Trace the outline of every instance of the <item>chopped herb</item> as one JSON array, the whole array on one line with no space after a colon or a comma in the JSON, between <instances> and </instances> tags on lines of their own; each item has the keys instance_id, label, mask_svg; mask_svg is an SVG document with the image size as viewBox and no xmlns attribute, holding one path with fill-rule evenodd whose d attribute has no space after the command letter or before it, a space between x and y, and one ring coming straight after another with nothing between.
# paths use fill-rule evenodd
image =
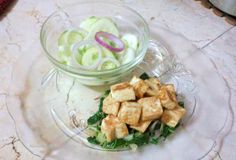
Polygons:
<instances>
[{"instance_id":1,"label":"chopped herb","mask_svg":"<svg viewBox=\"0 0 236 160\"><path fill-rule=\"evenodd\" d=\"M178 104L180 106L184 108L184 102L183 101L179 101Z\"/></svg>"},{"instance_id":2,"label":"chopped herb","mask_svg":"<svg viewBox=\"0 0 236 160\"><path fill-rule=\"evenodd\" d=\"M177 126L173 128L174 127L169 127L168 125L162 124L161 128L160 129L161 134L160 137L163 137L165 139L173 133L174 133L176 129L177 129L179 125L177 125Z\"/></svg>"},{"instance_id":3,"label":"chopped herb","mask_svg":"<svg viewBox=\"0 0 236 160\"><path fill-rule=\"evenodd\" d=\"M128 144L135 144L139 146L141 146L145 144L148 144L149 140L149 136L148 132L144 133L137 132L134 134L134 138L132 140L128 141L127 140Z\"/></svg>"},{"instance_id":4,"label":"chopped herb","mask_svg":"<svg viewBox=\"0 0 236 160\"><path fill-rule=\"evenodd\" d=\"M99 105L99 109L95 114L90 117L89 118L87 121L88 125L92 125L100 121L104 118L105 118L107 114L105 114L102 110L103 102L105 98L109 93L110 92L108 89L100 99Z\"/></svg>"},{"instance_id":5,"label":"chopped herb","mask_svg":"<svg viewBox=\"0 0 236 160\"><path fill-rule=\"evenodd\" d=\"M148 74L146 73L142 73L144 74L140 75L140 78L143 80L149 79L150 78Z\"/></svg>"},{"instance_id":6,"label":"chopped herb","mask_svg":"<svg viewBox=\"0 0 236 160\"><path fill-rule=\"evenodd\" d=\"M98 122L107 116L106 115L106 114L102 112L99 111L97 112L87 120L88 125L92 125Z\"/></svg>"},{"instance_id":7,"label":"chopped herb","mask_svg":"<svg viewBox=\"0 0 236 160\"><path fill-rule=\"evenodd\" d=\"M116 148L123 147L127 146L127 144L125 140L121 139L116 139L110 142L107 142L107 141L102 144L102 147L108 149L112 149Z\"/></svg>"},{"instance_id":8,"label":"chopped herb","mask_svg":"<svg viewBox=\"0 0 236 160\"><path fill-rule=\"evenodd\" d=\"M154 144L158 144L160 138L158 137L152 137L150 141L150 143Z\"/></svg>"},{"instance_id":9,"label":"chopped herb","mask_svg":"<svg viewBox=\"0 0 236 160\"><path fill-rule=\"evenodd\" d=\"M104 93L104 95L105 97L109 95L110 91L111 90L106 90Z\"/></svg>"},{"instance_id":10,"label":"chopped herb","mask_svg":"<svg viewBox=\"0 0 236 160\"><path fill-rule=\"evenodd\" d=\"M96 139L96 137L89 137L87 138L88 142L89 142L93 144L100 144Z\"/></svg>"}]
</instances>

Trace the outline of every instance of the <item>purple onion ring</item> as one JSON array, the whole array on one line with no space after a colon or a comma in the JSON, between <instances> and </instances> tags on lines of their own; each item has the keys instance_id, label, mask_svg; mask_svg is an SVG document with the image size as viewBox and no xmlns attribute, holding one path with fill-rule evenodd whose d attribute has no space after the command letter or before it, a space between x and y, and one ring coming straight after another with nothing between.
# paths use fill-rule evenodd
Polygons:
<instances>
[{"instance_id":1,"label":"purple onion ring","mask_svg":"<svg viewBox=\"0 0 236 160\"><path fill-rule=\"evenodd\" d=\"M122 40L119 39L119 38L112 34L107 32L104 32L100 31L102 32L97 32L95 36L95 39L97 42L98 43L109 50L113 52L120 52L124 50L125 46ZM118 47L114 47L109 44L102 39L102 37L103 37L109 40L114 43L116 43L114 44Z\"/></svg>"}]
</instances>

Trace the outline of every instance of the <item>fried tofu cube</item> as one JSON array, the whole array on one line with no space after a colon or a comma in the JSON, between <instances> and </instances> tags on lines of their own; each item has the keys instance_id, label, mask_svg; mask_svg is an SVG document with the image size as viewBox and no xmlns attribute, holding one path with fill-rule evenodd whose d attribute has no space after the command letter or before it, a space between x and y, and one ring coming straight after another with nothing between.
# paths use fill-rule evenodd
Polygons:
<instances>
[{"instance_id":1,"label":"fried tofu cube","mask_svg":"<svg viewBox=\"0 0 236 160\"><path fill-rule=\"evenodd\" d=\"M158 96L161 102L162 106L168 109L173 109L177 106L176 97L172 97L174 96L168 91L166 87L161 87L160 92L159 90L159 94Z\"/></svg>"},{"instance_id":2,"label":"fried tofu cube","mask_svg":"<svg viewBox=\"0 0 236 160\"><path fill-rule=\"evenodd\" d=\"M150 78L144 81L146 82L146 83L149 87L146 93L148 96L157 96L159 92L161 86L160 81L156 78Z\"/></svg>"},{"instance_id":3,"label":"fried tofu cube","mask_svg":"<svg viewBox=\"0 0 236 160\"><path fill-rule=\"evenodd\" d=\"M112 86L111 87L111 92L112 98L113 98L117 101L122 102L131 100L135 100L136 99L134 90L132 86L127 82L123 82L123 83L116 84Z\"/></svg>"},{"instance_id":4,"label":"fried tofu cube","mask_svg":"<svg viewBox=\"0 0 236 160\"><path fill-rule=\"evenodd\" d=\"M176 92L173 84L166 84L161 87L165 87L167 89L171 96L174 101L177 101Z\"/></svg>"},{"instance_id":5,"label":"fried tofu cube","mask_svg":"<svg viewBox=\"0 0 236 160\"><path fill-rule=\"evenodd\" d=\"M119 118L121 122L132 125L137 125L139 121L141 114L141 105L139 103L133 102L123 102L121 105L120 110L118 114L118 118Z\"/></svg>"},{"instance_id":6,"label":"fried tofu cube","mask_svg":"<svg viewBox=\"0 0 236 160\"><path fill-rule=\"evenodd\" d=\"M108 115L107 117L102 120L101 128L101 132L106 136L108 142L109 142L115 139L116 138L122 138L128 135L128 129L126 125L127 124L122 123L116 116L112 115Z\"/></svg>"},{"instance_id":7,"label":"fried tofu cube","mask_svg":"<svg viewBox=\"0 0 236 160\"><path fill-rule=\"evenodd\" d=\"M122 123L117 124L115 128L115 129L116 138L123 138L127 136L129 134L128 129L126 125L127 124L120 122Z\"/></svg>"},{"instance_id":8,"label":"fried tofu cube","mask_svg":"<svg viewBox=\"0 0 236 160\"><path fill-rule=\"evenodd\" d=\"M115 117L116 119L116 117L112 115L108 115L107 117L102 120L101 127L101 131L106 137L107 141L109 141L109 142L115 139L115 124L117 123Z\"/></svg>"},{"instance_id":9,"label":"fried tofu cube","mask_svg":"<svg viewBox=\"0 0 236 160\"><path fill-rule=\"evenodd\" d=\"M163 112L163 110L160 100L156 97L145 97L147 98L142 98L138 100L138 102L142 107L142 111L141 120L143 121L152 120L160 118Z\"/></svg>"},{"instance_id":10,"label":"fried tofu cube","mask_svg":"<svg viewBox=\"0 0 236 160\"><path fill-rule=\"evenodd\" d=\"M169 92L171 92L175 93L175 89L173 84L166 84L162 86L166 87Z\"/></svg>"},{"instance_id":11,"label":"fried tofu cube","mask_svg":"<svg viewBox=\"0 0 236 160\"><path fill-rule=\"evenodd\" d=\"M134 126L132 125L129 127L132 128L142 133L144 133L148 127L150 125L151 121L142 121L140 122L139 123L139 124Z\"/></svg>"},{"instance_id":12,"label":"fried tofu cube","mask_svg":"<svg viewBox=\"0 0 236 160\"><path fill-rule=\"evenodd\" d=\"M149 87L144 80L141 79L134 76L130 82L130 83L133 87L135 92L136 97L141 98L142 98L148 89Z\"/></svg>"},{"instance_id":13,"label":"fried tofu cube","mask_svg":"<svg viewBox=\"0 0 236 160\"><path fill-rule=\"evenodd\" d=\"M179 106L175 107L175 108L171 110L165 109L167 110L164 110L161 120L163 122L167 125L171 127L175 127L179 122L180 119L185 115L186 111L185 109Z\"/></svg>"},{"instance_id":14,"label":"fried tofu cube","mask_svg":"<svg viewBox=\"0 0 236 160\"><path fill-rule=\"evenodd\" d=\"M120 102L118 102L113 98L112 97L110 93L104 100L103 102L103 106L102 108L103 112L107 114L111 114L116 116L118 113L120 105Z\"/></svg>"}]
</instances>

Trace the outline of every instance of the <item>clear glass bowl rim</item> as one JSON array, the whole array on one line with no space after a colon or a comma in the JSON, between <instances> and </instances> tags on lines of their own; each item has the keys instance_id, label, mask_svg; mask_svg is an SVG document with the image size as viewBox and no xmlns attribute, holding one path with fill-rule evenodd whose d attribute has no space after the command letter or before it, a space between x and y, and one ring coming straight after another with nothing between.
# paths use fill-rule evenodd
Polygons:
<instances>
[{"instance_id":1,"label":"clear glass bowl rim","mask_svg":"<svg viewBox=\"0 0 236 160\"><path fill-rule=\"evenodd\" d=\"M91 77L98 75L100 76L103 75L107 75L118 72L118 71L122 70L126 70L131 68L139 64L145 55L148 47L150 35L150 30L146 21L145 20L138 12L131 8L121 4L116 4L101 2L77 2L79 3L72 4L58 10L54 12L50 15L48 17L44 22L41 28L40 33L40 39L41 45L44 51L51 62L58 68L65 72L82 76L86 76ZM143 23L146 34L143 40L143 46L144 46L139 52L138 56L137 56L131 61L130 62L113 69L105 70L98 70L94 71L84 70L79 70L71 66L62 63L53 57L47 49L46 47L43 39L44 35L44 31L47 24L51 19L54 16L61 11L64 10L77 6L83 4L95 4L93 3L99 4L103 4L117 7L117 6L125 9L137 16L138 19Z\"/></svg>"}]
</instances>

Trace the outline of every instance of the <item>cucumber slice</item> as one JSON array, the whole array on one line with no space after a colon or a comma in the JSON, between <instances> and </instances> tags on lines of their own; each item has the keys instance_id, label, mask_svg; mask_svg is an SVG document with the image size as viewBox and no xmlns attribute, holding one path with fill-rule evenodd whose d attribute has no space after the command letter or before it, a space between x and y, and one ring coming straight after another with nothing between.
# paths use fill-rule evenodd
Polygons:
<instances>
[{"instance_id":1,"label":"cucumber slice","mask_svg":"<svg viewBox=\"0 0 236 160\"><path fill-rule=\"evenodd\" d=\"M89 31L88 38L94 38L96 33L100 31L108 32L109 33L113 34L118 37L119 37L119 32L117 27L116 26L116 25L111 19L107 18L102 18L100 19L94 23Z\"/></svg>"},{"instance_id":2,"label":"cucumber slice","mask_svg":"<svg viewBox=\"0 0 236 160\"><path fill-rule=\"evenodd\" d=\"M128 48L121 58L120 60L122 64L125 64L131 61L135 58L135 52L132 48Z\"/></svg>"},{"instance_id":3,"label":"cucumber slice","mask_svg":"<svg viewBox=\"0 0 236 160\"><path fill-rule=\"evenodd\" d=\"M68 64L70 61L70 56L72 55L72 51L71 48L74 43L77 43L84 39L84 38L86 35L85 31L79 30L67 30L62 33L58 40L58 45L59 57L62 62ZM81 57L80 54L78 57ZM78 58L80 59L82 58Z\"/></svg>"},{"instance_id":4,"label":"cucumber slice","mask_svg":"<svg viewBox=\"0 0 236 160\"><path fill-rule=\"evenodd\" d=\"M67 44L71 45L75 43L77 43L84 39L84 34L83 36L84 33L76 31L70 31L70 33L68 35L67 40Z\"/></svg>"},{"instance_id":5,"label":"cucumber slice","mask_svg":"<svg viewBox=\"0 0 236 160\"><path fill-rule=\"evenodd\" d=\"M102 48L102 56L104 57L108 57L116 59L116 57L112 52L107 49L103 47Z\"/></svg>"},{"instance_id":6,"label":"cucumber slice","mask_svg":"<svg viewBox=\"0 0 236 160\"><path fill-rule=\"evenodd\" d=\"M81 60L81 64L85 66L90 66L94 64L94 63L98 61L98 50L94 47L92 47L87 50L86 51L83 55Z\"/></svg>"},{"instance_id":7,"label":"cucumber slice","mask_svg":"<svg viewBox=\"0 0 236 160\"><path fill-rule=\"evenodd\" d=\"M121 39L124 41L125 45L129 45L127 46L135 50L138 48L138 40L137 36L136 36L132 34L127 34L123 35Z\"/></svg>"},{"instance_id":8,"label":"cucumber slice","mask_svg":"<svg viewBox=\"0 0 236 160\"><path fill-rule=\"evenodd\" d=\"M81 28L89 32L94 23L95 23L100 19L97 17L93 16L91 17L90 17L86 19L80 23L80 28Z\"/></svg>"},{"instance_id":9,"label":"cucumber slice","mask_svg":"<svg viewBox=\"0 0 236 160\"><path fill-rule=\"evenodd\" d=\"M105 70L112 69L116 68L120 66L120 62L117 60L113 58L107 57L105 59L104 57L99 67L97 68L100 70Z\"/></svg>"},{"instance_id":10,"label":"cucumber slice","mask_svg":"<svg viewBox=\"0 0 236 160\"><path fill-rule=\"evenodd\" d=\"M62 63L68 64L67 63L69 62L71 54L71 51L69 46L59 46L58 50L59 52L58 51L58 56Z\"/></svg>"},{"instance_id":11,"label":"cucumber slice","mask_svg":"<svg viewBox=\"0 0 236 160\"><path fill-rule=\"evenodd\" d=\"M67 39L69 32L68 31L64 31L60 36L58 40L58 46L61 46L67 44Z\"/></svg>"},{"instance_id":12,"label":"cucumber slice","mask_svg":"<svg viewBox=\"0 0 236 160\"><path fill-rule=\"evenodd\" d=\"M66 30L68 31L64 31L61 35L58 40L58 44L59 46L64 45L64 46L67 45L73 45L71 44L76 43L84 39L85 35L85 33L81 31L73 30Z\"/></svg>"}]
</instances>

